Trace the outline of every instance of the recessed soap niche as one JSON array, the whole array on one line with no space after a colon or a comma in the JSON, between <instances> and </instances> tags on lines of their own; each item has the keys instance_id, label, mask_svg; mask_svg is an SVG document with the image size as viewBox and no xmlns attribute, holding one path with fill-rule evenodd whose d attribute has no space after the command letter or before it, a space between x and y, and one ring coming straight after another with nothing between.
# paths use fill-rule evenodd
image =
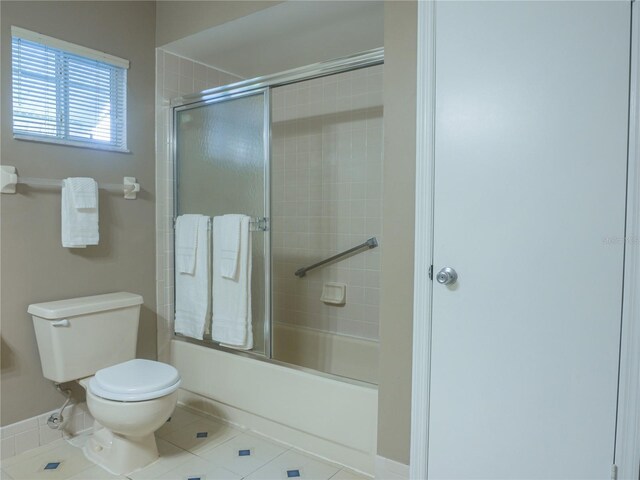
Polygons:
<instances>
[{"instance_id":1,"label":"recessed soap niche","mask_svg":"<svg viewBox=\"0 0 640 480\"><path fill-rule=\"evenodd\" d=\"M346 284L342 283L330 282L326 282L323 287L321 298L322 302L329 305L342 306L346 304Z\"/></svg>"}]
</instances>

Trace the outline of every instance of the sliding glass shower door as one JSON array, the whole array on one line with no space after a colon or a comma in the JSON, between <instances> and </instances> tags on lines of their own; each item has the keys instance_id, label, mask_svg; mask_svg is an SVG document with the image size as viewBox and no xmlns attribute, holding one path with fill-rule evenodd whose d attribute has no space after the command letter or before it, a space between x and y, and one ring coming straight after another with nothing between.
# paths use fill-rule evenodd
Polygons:
<instances>
[{"instance_id":1,"label":"sliding glass shower door","mask_svg":"<svg viewBox=\"0 0 640 480\"><path fill-rule=\"evenodd\" d=\"M264 219L269 217L268 187L269 129L269 100L267 90L260 90L241 95L232 95L175 108L174 124L175 140L175 194L176 216L189 213L216 216L234 213L247 215L253 218L251 237L252 243L252 288L251 297L254 343L253 352L270 356L269 314L270 310L269 265L269 237ZM204 339L211 340L210 334Z\"/></svg>"},{"instance_id":2,"label":"sliding glass shower door","mask_svg":"<svg viewBox=\"0 0 640 480\"><path fill-rule=\"evenodd\" d=\"M379 306L381 273L380 248L370 248L382 245L383 139L382 51L374 51L323 69L311 65L308 72L294 72L229 85L179 99L187 104L173 108L173 154L175 173L174 215L197 213L213 217L233 213L248 215L254 219L252 231L252 323L255 348L249 353L272 362L372 384L377 383ZM200 343L215 348L227 349L213 340L209 332Z\"/></svg>"}]
</instances>

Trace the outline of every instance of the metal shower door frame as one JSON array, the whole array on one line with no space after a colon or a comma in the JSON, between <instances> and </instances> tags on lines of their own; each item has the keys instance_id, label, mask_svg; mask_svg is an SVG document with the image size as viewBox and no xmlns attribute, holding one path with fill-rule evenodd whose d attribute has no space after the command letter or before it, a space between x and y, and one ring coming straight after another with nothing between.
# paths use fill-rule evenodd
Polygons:
<instances>
[{"instance_id":1,"label":"metal shower door frame","mask_svg":"<svg viewBox=\"0 0 640 480\"><path fill-rule=\"evenodd\" d=\"M171 158L173 173L173 219L174 225L179 212L178 195L178 188L179 180L177 156L177 116L180 112L257 95L263 95L263 148L264 152L263 173L263 207L264 216L267 220L267 228L264 232L264 246L263 250L264 260L264 303L265 307L264 318L264 354L251 351L245 353L254 356L263 356L271 359L272 350L271 329L272 318L271 285L271 241L270 228L271 208L270 204L271 192L270 170L271 150L271 109L270 104L271 96L269 87L259 87L254 89L248 89L238 93L225 92L194 102L172 107L170 131L171 135ZM203 342L198 342L210 346L214 345L222 349L235 352L235 350L225 348L217 343ZM174 290L174 307L175 305L175 288ZM175 235L174 237L174 252L175 250Z\"/></svg>"}]
</instances>

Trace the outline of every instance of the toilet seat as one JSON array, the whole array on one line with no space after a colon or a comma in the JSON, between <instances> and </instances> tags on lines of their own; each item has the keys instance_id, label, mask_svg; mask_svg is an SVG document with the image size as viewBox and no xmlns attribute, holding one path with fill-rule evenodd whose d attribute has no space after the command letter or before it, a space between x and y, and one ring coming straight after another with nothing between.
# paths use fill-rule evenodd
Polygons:
<instances>
[{"instance_id":1,"label":"toilet seat","mask_svg":"<svg viewBox=\"0 0 640 480\"><path fill-rule=\"evenodd\" d=\"M173 366L160 362L142 359L134 359L99 370L89 382L88 388L91 393L99 397L109 400L128 402L142 401L159 398L170 394L179 388L181 381L179 373Z\"/></svg>"}]
</instances>

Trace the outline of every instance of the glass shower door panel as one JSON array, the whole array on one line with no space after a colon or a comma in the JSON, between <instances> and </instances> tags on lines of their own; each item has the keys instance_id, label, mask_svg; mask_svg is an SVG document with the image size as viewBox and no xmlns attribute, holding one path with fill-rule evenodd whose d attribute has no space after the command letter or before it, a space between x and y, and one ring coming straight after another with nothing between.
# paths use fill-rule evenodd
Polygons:
<instances>
[{"instance_id":1,"label":"glass shower door panel","mask_svg":"<svg viewBox=\"0 0 640 480\"><path fill-rule=\"evenodd\" d=\"M177 110L175 115L176 151L176 196L177 214L195 213L213 216L235 213L248 215L255 218L268 217L268 205L266 198L268 148L266 144L267 120L267 97L264 91L244 96L226 99ZM265 331L268 326L269 300L266 295L268 289L266 273L268 246L268 235L261 231L252 231L252 315L254 342L254 353L269 354Z\"/></svg>"},{"instance_id":2,"label":"glass shower door panel","mask_svg":"<svg viewBox=\"0 0 640 480\"><path fill-rule=\"evenodd\" d=\"M272 264L273 280L272 357L279 361L371 383L377 383L379 346L380 249L368 250L309 271L304 277L295 276L297 270L324 260L375 237L383 246L382 217L383 168L383 65L364 68L272 88L272 155L271 159L272 199ZM332 301L323 295L332 289L344 289L343 301ZM297 103L293 109L288 105L291 97Z\"/></svg>"}]
</instances>

